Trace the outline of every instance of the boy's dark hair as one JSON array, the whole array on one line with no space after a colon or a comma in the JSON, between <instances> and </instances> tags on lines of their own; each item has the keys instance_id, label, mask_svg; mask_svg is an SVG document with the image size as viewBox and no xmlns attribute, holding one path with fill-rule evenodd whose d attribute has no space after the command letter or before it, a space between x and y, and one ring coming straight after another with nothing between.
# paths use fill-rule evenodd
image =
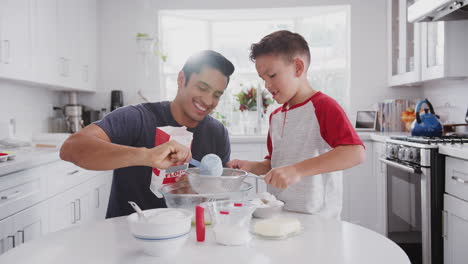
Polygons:
<instances>
[{"instance_id":1,"label":"boy's dark hair","mask_svg":"<svg viewBox=\"0 0 468 264\"><path fill-rule=\"evenodd\" d=\"M264 37L257 43L251 45L250 59L255 62L256 58L262 55L267 55L271 54L276 55L283 55L288 61L292 61L294 56L299 55L305 55L307 59L307 63L311 62L310 61L310 53L307 41L300 35L296 33L291 32L287 30L279 30L268 35Z\"/></svg>"},{"instance_id":2,"label":"boy's dark hair","mask_svg":"<svg viewBox=\"0 0 468 264\"><path fill-rule=\"evenodd\" d=\"M227 59L219 53L211 50L204 50L194 54L187 60L182 69L184 73L185 77L185 84L186 86L193 72L194 73L200 73L203 67L208 66L215 69L219 70L223 75L227 77L227 83L229 83L230 76L234 71L234 65Z\"/></svg>"}]
</instances>

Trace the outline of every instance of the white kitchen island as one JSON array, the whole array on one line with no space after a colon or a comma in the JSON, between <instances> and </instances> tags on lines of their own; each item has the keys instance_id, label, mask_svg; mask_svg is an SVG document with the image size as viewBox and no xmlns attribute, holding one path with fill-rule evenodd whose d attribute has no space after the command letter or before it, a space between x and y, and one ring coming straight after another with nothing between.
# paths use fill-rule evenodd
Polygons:
<instances>
[{"instance_id":1,"label":"white kitchen island","mask_svg":"<svg viewBox=\"0 0 468 264\"><path fill-rule=\"evenodd\" d=\"M254 236L251 242L245 246L223 246L216 243L209 226L205 242L196 242L194 227L184 246L176 257L166 258L151 257L144 254L130 232L125 217L121 217L87 224L50 234L10 250L0 257L0 263L4 264L39 263L57 264L68 263L133 263L179 263L183 264L192 263L196 264L221 263L296 264L302 263L351 264L410 264L408 257L397 245L385 237L375 232L347 222L326 219L310 215L290 213L286 213L282 215L298 218L304 227L303 232L297 236L282 240L264 240Z\"/></svg>"}]
</instances>

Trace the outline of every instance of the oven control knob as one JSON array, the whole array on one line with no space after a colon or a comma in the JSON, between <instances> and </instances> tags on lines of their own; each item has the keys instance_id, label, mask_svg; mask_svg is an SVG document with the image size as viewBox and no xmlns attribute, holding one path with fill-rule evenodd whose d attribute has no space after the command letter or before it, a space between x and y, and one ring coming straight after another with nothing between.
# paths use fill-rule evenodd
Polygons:
<instances>
[{"instance_id":1,"label":"oven control knob","mask_svg":"<svg viewBox=\"0 0 468 264\"><path fill-rule=\"evenodd\" d=\"M398 146L396 145L388 144L386 148L386 156L389 158L397 158L398 156Z\"/></svg>"},{"instance_id":2,"label":"oven control knob","mask_svg":"<svg viewBox=\"0 0 468 264\"><path fill-rule=\"evenodd\" d=\"M419 152L417 148L408 148L406 152L405 153L405 159L406 161L411 162L417 163L419 158Z\"/></svg>"},{"instance_id":3,"label":"oven control knob","mask_svg":"<svg viewBox=\"0 0 468 264\"><path fill-rule=\"evenodd\" d=\"M400 160L405 160L405 152L406 152L408 148L402 147L401 146L398 150L397 158Z\"/></svg>"}]
</instances>

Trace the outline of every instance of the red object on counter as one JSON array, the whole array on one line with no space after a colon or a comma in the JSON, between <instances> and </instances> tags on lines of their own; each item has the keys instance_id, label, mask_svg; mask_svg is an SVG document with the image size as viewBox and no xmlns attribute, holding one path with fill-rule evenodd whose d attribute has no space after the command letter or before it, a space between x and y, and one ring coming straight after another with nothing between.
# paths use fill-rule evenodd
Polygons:
<instances>
[{"instance_id":1,"label":"red object on counter","mask_svg":"<svg viewBox=\"0 0 468 264\"><path fill-rule=\"evenodd\" d=\"M195 219L196 233L196 237L198 242L203 242L205 239L205 226L204 211L204 207L198 205L196 206L195 215Z\"/></svg>"},{"instance_id":2,"label":"red object on counter","mask_svg":"<svg viewBox=\"0 0 468 264\"><path fill-rule=\"evenodd\" d=\"M0 156L5 156L9 154L6 153L0 153Z\"/></svg>"}]
</instances>

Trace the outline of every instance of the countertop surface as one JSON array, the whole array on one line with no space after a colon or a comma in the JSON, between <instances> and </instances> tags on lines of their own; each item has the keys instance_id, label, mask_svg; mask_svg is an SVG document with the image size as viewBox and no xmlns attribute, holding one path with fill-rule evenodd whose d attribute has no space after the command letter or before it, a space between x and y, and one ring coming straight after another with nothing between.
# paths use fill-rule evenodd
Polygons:
<instances>
[{"instance_id":1,"label":"countertop surface","mask_svg":"<svg viewBox=\"0 0 468 264\"><path fill-rule=\"evenodd\" d=\"M31 168L52 162L59 160L59 148L37 147L30 147L28 148L24 148L18 149L13 151L16 156L14 160L9 160L4 162L0 162L0 176L6 176L11 173L22 170Z\"/></svg>"},{"instance_id":2,"label":"countertop surface","mask_svg":"<svg viewBox=\"0 0 468 264\"><path fill-rule=\"evenodd\" d=\"M450 156L463 159L468 160L468 144L456 144L450 145L452 144L449 144L445 145L440 145L439 148L439 153L449 156Z\"/></svg>"},{"instance_id":3,"label":"countertop surface","mask_svg":"<svg viewBox=\"0 0 468 264\"><path fill-rule=\"evenodd\" d=\"M325 219L317 216L284 212L283 215L298 218L304 227L303 232L297 236L282 240L264 240L255 236L247 246L223 246L216 243L213 238L211 227L207 228L206 242L196 242L194 229L193 227L185 244L176 257L168 259L148 256L141 251L137 242L131 235L126 221L126 217L122 217L95 222L51 234L17 247L0 256L0 263L4 264L37 263L59 264L66 263L133 263L184 263L204 264L213 263L250 263L261 264L312 263L383 264L411 264L403 250L390 240L375 232L347 222Z\"/></svg>"}]
</instances>

